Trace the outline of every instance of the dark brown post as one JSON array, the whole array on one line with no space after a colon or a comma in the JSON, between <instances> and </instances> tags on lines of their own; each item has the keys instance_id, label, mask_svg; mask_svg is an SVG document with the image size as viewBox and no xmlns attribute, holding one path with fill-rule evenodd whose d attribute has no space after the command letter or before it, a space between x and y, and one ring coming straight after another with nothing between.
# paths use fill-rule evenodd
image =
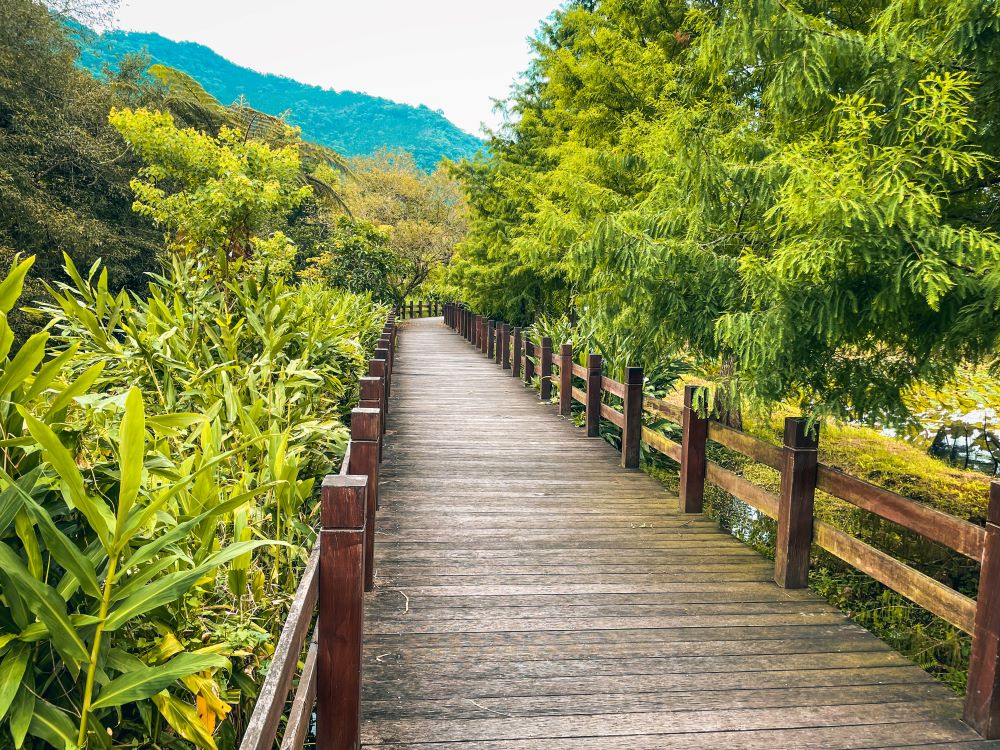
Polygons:
<instances>
[{"instance_id":1,"label":"dark brown post","mask_svg":"<svg viewBox=\"0 0 1000 750\"><path fill-rule=\"evenodd\" d=\"M511 364L512 364L512 376L515 378L520 378L522 361L522 328L514 326L513 331L513 348Z\"/></svg>"},{"instance_id":2,"label":"dark brown post","mask_svg":"<svg viewBox=\"0 0 1000 750\"><path fill-rule=\"evenodd\" d=\"M540 349L540 400L545 401L550 400L552 387L552 341L550 337L542 337Z\"/></svg>"},{"instance_id":3,"label":"dark brown post","mask_svg":"<svg viewBox=\"0 0 1000 750\"><path fill-rule=\"evenodd\" d=\"M383 409L388 414L388 400L391 395L391 380L390 359L388 349L380 345L375 350L374 355L374 359L385 361L385 370L383 376L385 383L385 392L383 400Z\"/></svg>"},{"instance_id":4,"label":"dark brown post","mask_svg":"<svg viewBox=\"0 0 1000 750\"><path fill-rule=\"evenodd\" d=\"M382 393L382 405L381 409L383 414L387 414L387 406L388 402L385 396L386 368L387 362L382 359L374 358L369 361L368 376L379 378L383 382ZM383 430L385 421L383 418L382 422Z\"/></svg>"},{"instance_id":5,"label":"dark brown post","mask_svg":"<svg viewBox=\"0 0 1000 750\"><path fill-rule=\"evenodd\" d=\"M682 445L681 456L679 504L681 512L692 513L699 513L703 510L706 467L706 450L708 419L699 415L693 406L698 386L689 385L685 387L682 423Z\"/></svg>"},{"instance_id":6,"label":"dark brown post","mask_svg":"<svg viewBox=\"0 0 1000 750\"><path fill-rule=\"evenodd\" d=\"M972 647L968 672L967 693L964 712L965 721L986 739L1000 738L1000 482L992 481L990 491L986 522L986 537L980 573Z\"/></svg>"},{"instance_id":7,"label":"dark brown post","mask_svg":"<svg viewBox=\"0 0 1000 750\"><path fill-rule=\"evenodd\" d=\"M809 557L812 537L814 497L817 478L817 435L807 432L808 419L790 417L785 419L783 457L779 498L778 525L775 554L775 582L785 588L805 588L808 583Z\"/></svg>"},{"instance_id":8,"label":"dark brown post","mask_svg":"<svg viewBox=\"0 0 1000 750\"><path fill-rule=\"evenodd\" d=\"M322 678L317 681L316 704L316 746L330 750L357 750L360 746L362 648L363 623L364 547L366 532L366 498L368 491L368 478L364 476L325 476L322 487L321 524L318 586L317 669Z\"/></svg>"},{"instance_id":9,"label":"dark brown post","mask_svg":"<svg viewBox=\"0 0 1000 750\"><path fill-rule=\"evenodd\" d=\"M481 331L480 344L479 348L481 353L485 355L487 353L489 337L490 325L493 322L483 317L481 325Z\"/></svg>"},{"instance_id":10,"label":"dark brown post","mask_svg":"<svg viewBox=\"0 0 1000 750\"><path fill-rule=\"evenodd\" d=\"M475 337L473 342L476 348L481 350L483 337L483 328L484 318L480 315L476 315L475 333Z\"/></svg>"},{"instance_id":11,"label":"dark brown post","mask_svg":"<svg viewBox=\"0 0 1000 750\"><path fill-rule=\"evenodd\" d=\"M379 434L378 438L379 448L379 460L381 461L383 457L385 426L385 420L381 410L384 400L384 382L382 378L371 376L359 378L360 386L360 396L358 404L359 408L379 410Z\"/></svg>"},{"instance_id":12,"label":"dark brown post","mask_svg":"<svg viewBox=\"0 0 1000 750\"><path fill-rule=\"evenodd\" d=\"M495 335L495 355L494 360L497 365L501 365L502 361L503 332L505 325L502 321L498 321L496 326Z\"/></svg>"},{"instance_id":13,"label":"dark brown post","mask_svg":"<svg viewBox=\"0 0 1000 750\"><path fill-rule=\"evenodd\" d=\"M524 344L524 381L526 385L531 385L535 374L535 364L532 358L535 354L535 344L529 339L525 337Z\"/></svg>"},{"instance_id":14,"label":"dark brown post","mask_svg":"<svg viewBox=\"0 0 1000 750\"><path fill-rule=\"evenodd\" d=\"M587 437L600 437L600 411L601 401L602 357L598 354L589 354L587 366L587 383L585 412L587 433Z\"/></svg>"},{"instance_id":15,"label":"dark brown post","mask_svg":"<svg viewBox=\"0 0 1000 750\"><path fill-rule=\"evenodd\" d=\"M633 469L639 467L640 461L640 450L642 423L643 395L643 367L626 367L625 394L623 406L624 422L622 437L622 444L621 465L625 468Z\"/></svg>"},{"instance_id":16,"label":"dark brown post","mask_svg":"<svg viewBox=\"0 0 1000 750\"><path fill-rule=\"evenodd\" d=\"M572 344L562 344L560 348L559 362L560 372L559 401L559 413L563 416L569 417L572 413L572 375L573 353Z\"/></svg>"},{"instance_id":17,"label":"dark brown post","mask_svg":"<svg viewBox=\"0 0 1000 750\"><path fill-rule=\"evenodd\" d=\"M367 476L368 480L365 544L365 591L373 590L375 514L378 504L378 483L379 471L378 462L379 410L356 408L351 413L351 449L347 474Z\"/></svg>"},{"instance_id":18,"label":"dark brown post","mask_svg":"<svg viewBox=\"0 0 1000 750\"><path fill-rule=\"evenodd\" d=\"M414 309L412 300L410 300L409 303L409 317L412 319L414 316Z\"/></svg>"},{"instance_id":19,"label":"dark brown post","mask_svg":"<svg viewBox=\"0 0 1000 750\"><path fill-rule=\"evenodd\" d=\"M495 335L497 323L493 320L488 321L486 354L488 358L493 359L495 354Z\"/></svg>"},{"instance_id":20,"label":"dark brown post","mask_svg":"<svg viewBox=\"0 0 1000 750\"><path fill-rule=\"evenodd\" d=\"M418 301L417 312L417 316L418 318L423 317L423 305L422 300Z\"/></svg>"},{"instance_id":21,"label":"dark brown post","mask_svg":"<svg viewBox=\"0 0 1000 750\"><path fill-rule=\"evenodd\" d=\"M509 324L504 323L502 327L501 338L501 365L503 369L511 369L510 346L510 340L511 328Z\"/></svg>"}]
</instances>

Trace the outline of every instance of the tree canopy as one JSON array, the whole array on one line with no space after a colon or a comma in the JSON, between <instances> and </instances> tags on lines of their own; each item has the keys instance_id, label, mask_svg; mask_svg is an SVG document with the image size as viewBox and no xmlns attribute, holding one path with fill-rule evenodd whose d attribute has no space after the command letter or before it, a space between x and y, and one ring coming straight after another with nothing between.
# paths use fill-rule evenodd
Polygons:
<instances>
[{"instance_id":1,"label":"tree canopy","mask_svg":"<svg viewBox=\"0 0 1000 750\"><path fill-rule=\"evenodd\" d=\"M901 395L912 382L942 380L964 363L994 361L1000 334L1000 243L997 232L998 72L1000 16L996 4L982 0L848 2L599 0L569 3L545 24L534 40L535 58L507 103L508 124L492 135L488 155L459 168L472 208L471 233L453 261L450 280L460 293L483 310L523 322L542 312L578 315L602 330L627 329L643 341L645 361L654 362L663 351L685 351L734 388L763 400L790 399L808 410L872 419L899 419L907 412Z\"/></svg>"}]
</instances>

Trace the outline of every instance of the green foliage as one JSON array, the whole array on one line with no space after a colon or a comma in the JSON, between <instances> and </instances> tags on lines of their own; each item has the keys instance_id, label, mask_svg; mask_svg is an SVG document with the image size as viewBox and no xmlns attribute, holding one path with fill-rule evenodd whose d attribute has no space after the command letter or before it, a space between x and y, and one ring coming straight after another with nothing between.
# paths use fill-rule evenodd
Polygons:
<instances>
[{"instance_id":1,"label":"green foliage","mask_svg":"<svg viewBox=\"0 0 1000 750\"><path fill-rule=\"evenodd\" d=\"M7 447L0 463L0 721L15 747L104 747L133 740L178 748L232 746L239 727L226 719L236 704L245 718L314 534L316 478L331 470L348 437L341 418L356 397L356 383L387 311L366 299L312 284L289 288L279 280L261 284L251 277L225 283L190 259L178 259L150 285L148 297L108 291L108 272L93 268L85 279L66 258L71 283L52 290L54 304L41 307L53 330L35 334L11 357L12 332L1 315L0 422ZM30 261L17 265L0 287L0 311L6 316L18 299Z\"/></svg>"},{"instance_id":2,"label":"green foliage","mask_svg":"<svg viewBox=\"0 0 1000 750\"><path fill-rule=\"evenodd\" d=\"M404 149L412 154L421 169L430 171L444 158L456 160L473 155L483 146L480 140L456 127L441 114L424 107L413 107L357 92L338 92L304 84L279 76L262 74L233 64L206 47L197 44L171 41L157 34L110 31L100 34L80 30L81 64L96 75L103 75L106 68L117 70L121 60L129 55L144 54L152 58L153 62L180 71L200 82L215 99L228 103L245 99L256 109L276 115L289 111L289 123L301 127L306 138L348 156L371 155L384 148Z\"/></svg>"},{"instance_id":3,"label":"green foliage","mask_svg":"<svg viewBox=\"0 0 1000 750\"><path fill-rule=\"evenodd\" d=\"M335 287L358 293L370 293L375 299L385 302L393 302L395 297L390 278L405 273L405 261L389 247L390 228L378 227L363 220L354 220L347 217L338 217L329 238L322 244L320 253L308 259L306 267L298 273L302 279L321 280Z\"/></svg>"},{"instance_id":4,"label":"green foliage","mask_svg":"<svg viewBox=\"0 0 1000 750\"><path fill-rule=\"evenodd\" d=\"M51 17L43 5L26 0L5 0L0 6L0 205L0 263L7 267L16 253L36 256L37 260L26 286L26 295L37 299L45 293L39 279L60 279L63 251L85 267L102 257L109 271L110 283L116 287L141 288L145 271L154 267L159 235L150 221L131 212L132 196L128 184L139 165L106 118L112 106L140 106L156 99L156 93L130 58L123 61L118 73L102 84L74 66L76 51L59 22ZM10 319L21 339L30 333L31 323L17 312Z\"/></svg>"},{"instance_id":5,"label":"green foliage","mask_svg":"<svg viewBox=\"0 0 1000 750\"><path fill-rule=\"evenodd\" d=\"M490 155L458 167L472 207L471 232L450 266L453 290L488 314L523 323L542 313L571 313L605 339L621 331L643 343L634 364L649 364L663 353L685 352L730 394L735 391L764 402L791 400L803 411L899 422L908 415L904 394L914 382L941 383L965 362L993 362L1000 342L1000 239L995 212L998 104L992 96L1000 19L992 2L956 0L934 4L880 1L861 5L731 1L713 5L635 0L567 4L535 37L535 59L508 104L511 120L490 140Z\"/></svg>"},{"instance_id":6,"label":"green foliage","mask_svg":"<svg viewBox=\"0 0 1000 750\"><path fill-rule=\"evenodd\" d=\"M287 272L290 268L284 249L287 245L283 237L261 238L269 226L278 222L311 195L311 188L297 184L300 167L298 152L294 145L275 149L224 126L216 138L190 128L181 129L176 126L171 115L143 110L112 110L110 122L147 164L130 184L136 195L134 211L151 218L168 232L168 242L173 249L190 254L221 255L227 261L256 258L266 251L261 259L267 267L273 260Z\"/></svg>"}]
</instances>

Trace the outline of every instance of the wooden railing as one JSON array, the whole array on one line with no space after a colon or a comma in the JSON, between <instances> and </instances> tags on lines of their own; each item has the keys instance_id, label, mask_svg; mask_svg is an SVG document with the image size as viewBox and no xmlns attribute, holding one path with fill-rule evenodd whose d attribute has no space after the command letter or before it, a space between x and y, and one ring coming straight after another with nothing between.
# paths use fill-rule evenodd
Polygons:
<instances>
[{"instance_id":1,"label":"wooden railing","mask_svg":"<svg viewBox=\"0 0 1000 750\"><path fill-rule=\"evenodd\" d=\"M443 304L436 300L408 300L396 308L395 312L400 319L407 319L427 317L436 317L442 314L443 308Z\"/></svg>"},{"instance_id":2,"label":"wooden railing","mask_svg":"<svg viewBox=\"0 0 1000 750\"><path fill-rule=\"evenodd\" d=\"M360 379L360 402L351 415L350 439L339 474L324 477L321 493L321 522L317 540L297 589L265 679L242 740L239 750L273 750L286 708L297 666L308 639L309 644L280 741L280 750L300 750L307 740L314 712L316 717L316 747L325 750L355 750L360 747L360 709L363 618L363 593L372 590L375 516L378 505L378 471L381 458L396 342L395 316L390 314L368 368L368 375Z\"/></svg>"},{"instance_id":3,"label":"wooden railing","mask_svg":"<svg viewBox=\"0 0 1000 750\"><path fill-rule=\"evenodd\" d=\"M780 447L707 418L694 407L698 386L685 387L683 407L642 394L642 368L627 368L625 383L603 376L601 355L589 354L586 367L575 363L572 344L562 343L556 360L552 359L553 343L547 338L531 342L521 328L486 319L460 304L445 303L444 321L504 368L530 385L536 375L540 380L540 399L550 401L553 385L558 389L560 414L570 416L573 402L583 403L587 436L598 437L602 418L622 429L621 462L625 468L638 468L640 442L680 464L679 509L687 514L702 512L706 480L777 521L774 581L787 589L807 586L810 548L813 543L973 637L964 714L965 721L989 740L1000 736L1000 482L992 482L985 528L849 475L818 461L818 429L808 430L805 418L790 417L784 421L784 444ZM957 552L981 565L977 600L968 597L814 516L814 495L818 489ZM777 495L708 459L706 449L709 440L780 472L780 489ZM642 424L644 414L680 425L682 438L680 444ZM606 402L605 393L621 402L620 410Z\"/></svg>"}]
</instances>

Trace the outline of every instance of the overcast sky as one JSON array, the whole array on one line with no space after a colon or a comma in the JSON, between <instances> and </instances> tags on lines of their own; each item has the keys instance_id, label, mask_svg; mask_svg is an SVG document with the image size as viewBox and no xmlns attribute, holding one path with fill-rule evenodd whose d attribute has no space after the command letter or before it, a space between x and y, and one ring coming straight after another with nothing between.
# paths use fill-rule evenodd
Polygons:
<instances>
[{"instance_id":1,"label":"overcast sky","mask_svg":"<svg viewBox=\"0 0 1000 750\"><path fill-rule=\"evenodd\" d=\"M529 56L527 38L560 3L554 0L206 0L123 0L116 25L125 30L157 32L176 41L196 41L240 65L337 90L360 91L402 102L439 109L459 127L479 135L480 123L496 125L490 98L504 98L515 75L526 67Z\"/></svg>"}]
</instances>

